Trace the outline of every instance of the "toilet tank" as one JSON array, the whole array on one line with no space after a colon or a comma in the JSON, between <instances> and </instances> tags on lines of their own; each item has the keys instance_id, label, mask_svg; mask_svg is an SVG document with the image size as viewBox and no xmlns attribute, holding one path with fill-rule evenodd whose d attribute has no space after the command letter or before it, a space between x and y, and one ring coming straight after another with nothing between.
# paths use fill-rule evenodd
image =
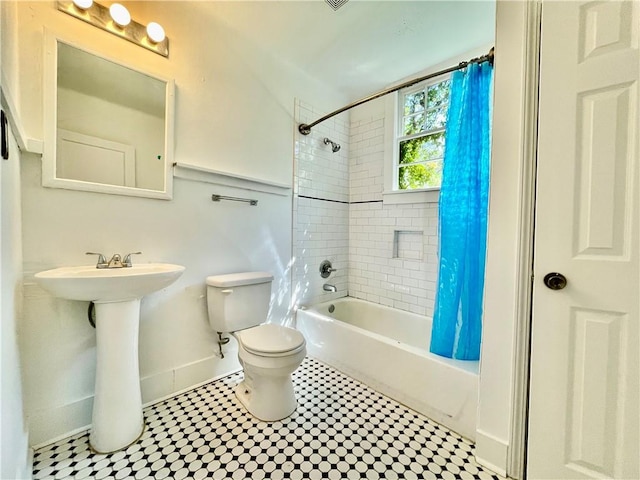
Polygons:
<instances>
[{"instance_id":1,"label":"toilet tank","mask_svg":"<svg viewBox=\"0 0 640 480\"><path fill-rule=\"evenodd\" d=\"M266 321L270 302L271 288L273 277L269 272L246 272L212 276L207 277L207 299L209 322L213 330L217 332L232 332L256 326Z\"/></svg>"}]
</instances>

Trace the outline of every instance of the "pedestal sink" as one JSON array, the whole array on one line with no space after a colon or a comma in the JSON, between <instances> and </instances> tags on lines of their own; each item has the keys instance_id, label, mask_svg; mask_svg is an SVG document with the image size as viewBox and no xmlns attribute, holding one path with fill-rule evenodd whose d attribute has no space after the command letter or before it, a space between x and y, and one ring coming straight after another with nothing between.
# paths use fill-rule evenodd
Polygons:
<instances>
[{"instance_id":1,"label":"pedestal sink","mask_svg":"<svg viewBox=\"0 0 640 480\"><path fill-rule=\"evenodd\" d=\"M97 347L96 378L90 445L96 452L107 453L123 449L136 441L144 431L138 361L138 341L140 302L141 297L170 285L181 275L185 268L179 265L156 263L135 265L131 267L98 269L94 266L64 267L37 273L34 278L43 288L57 297L72 300L93 301L95 306Z\"/></svg>"}]
</instances>

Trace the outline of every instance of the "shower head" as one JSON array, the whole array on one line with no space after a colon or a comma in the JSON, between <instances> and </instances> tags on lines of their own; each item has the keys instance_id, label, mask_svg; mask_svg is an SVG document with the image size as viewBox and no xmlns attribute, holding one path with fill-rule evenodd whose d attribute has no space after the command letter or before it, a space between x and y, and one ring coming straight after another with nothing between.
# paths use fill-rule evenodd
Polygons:
<instances>
[{"instance_id":1,"label":"shower head","mask_svg":"<svg viewBox=\"0 0 640 480\"><path fill-rule=\"evenodd\" d=\"M332 152L335 153L339 151L341 147L340 145L332 141L328 138L324 138L324 144L327 145L331 144Z\"/></svg>"}]
</instances>

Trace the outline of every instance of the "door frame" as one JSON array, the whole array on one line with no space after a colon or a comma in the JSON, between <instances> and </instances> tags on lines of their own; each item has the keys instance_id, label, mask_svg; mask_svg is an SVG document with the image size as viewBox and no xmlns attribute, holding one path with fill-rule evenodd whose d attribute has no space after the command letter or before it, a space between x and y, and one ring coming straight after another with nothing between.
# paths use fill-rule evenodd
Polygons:
<instances>
[{"instance_id":1,"label":"door frame","mask_svg":"<svg viewBox=\"0 0 640 480\"><path fill-rule=\"evenodd\" d=\"M543 0L528 1L525 16L525 40L523 77L524 81L522 131L522 160L519 190L521 197L518 231L517 259L516 320L513 356L514 374L511 395L512 412L508 454L507 475L518 480L526 478L528 412L529 404L529 379L531 360L531 347L534 250L538 138L541 31L543 16Z\"/></svg>"},{"instance_id":2,"label":"door frame","mask_svg":"<svg viewBox=\"0 0 640 480\"><path fill-rule=\"evenodd\" d=\"M523 479L525 474L532 288L534 218L538 112L537 100L542 0L529 0L517 2L498 0L496 4L496 23L491 175L483 315L483 333L480 366L475 458L477 462L501 474L517 479Z\"/></svg>"}]
</instances>

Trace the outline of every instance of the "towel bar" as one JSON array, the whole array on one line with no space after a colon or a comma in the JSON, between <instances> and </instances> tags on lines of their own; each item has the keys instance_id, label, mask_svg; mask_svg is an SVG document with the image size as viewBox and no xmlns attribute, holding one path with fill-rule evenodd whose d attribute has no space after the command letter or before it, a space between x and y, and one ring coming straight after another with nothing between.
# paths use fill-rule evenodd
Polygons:
<instances>
[{"instance_id":1,"label":"towel bar","mask_svg":"<svg viewBox=\"0 0 640 480\"><path fill-rule=\"evenodd\" d=\"M257 206L258 202L258 200L252 199L248 199L237 197L224 196L216 194L212 194L212 201L218 202L222 200L228 200L233 201L244 202L248 203L252 206Z\"/></svg>"}]
</instances>

